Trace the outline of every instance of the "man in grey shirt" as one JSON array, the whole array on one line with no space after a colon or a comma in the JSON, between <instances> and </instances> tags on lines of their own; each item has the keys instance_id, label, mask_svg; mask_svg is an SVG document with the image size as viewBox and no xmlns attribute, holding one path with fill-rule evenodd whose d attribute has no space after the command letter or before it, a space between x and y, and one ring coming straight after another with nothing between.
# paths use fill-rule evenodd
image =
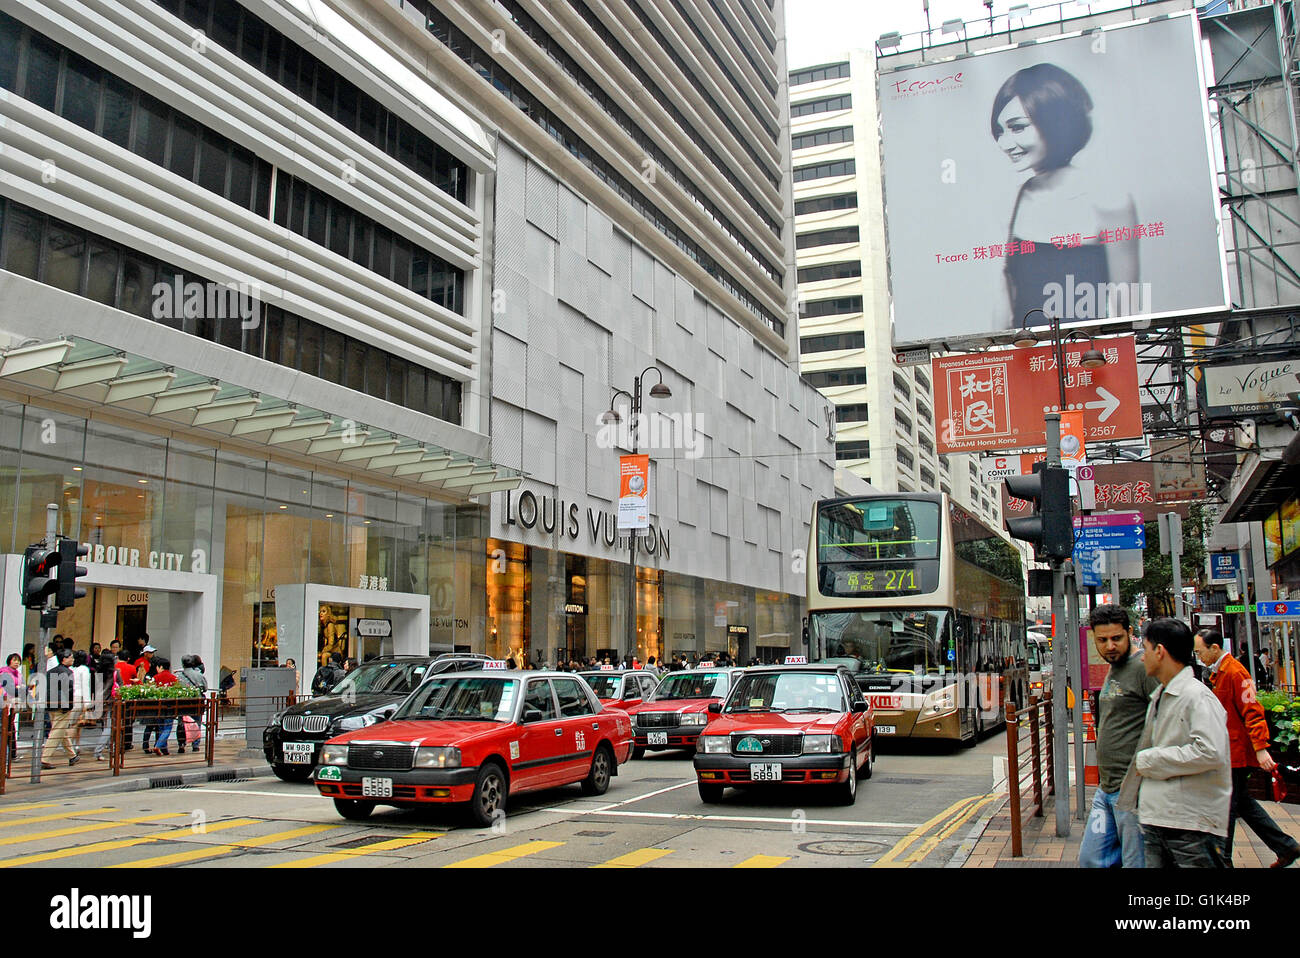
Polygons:
<instances>
[{"instance_id":1,"label":"man in grey shirt","mask_svg":"<svg viewBox=\"0 0 1300 958\"><path fill-rule=\"evenodd\" d=\"M1098 698L1097 751L1099 771L1099 783L1080 848L1079 863L1081 867L1102 868L1113 867L1144 868L1144 837L1136 812L1117 809L1115 804L1126 773L1131 765L1144 727L1150 694L1161 685L1159 680L1147 674L1143 664L1143 653L1134 646L1130 618L1126 609L1116 605L1100 605L1090 615L1090 629L1099 653L1111 666Z\"/></svg>"}]
</instances>

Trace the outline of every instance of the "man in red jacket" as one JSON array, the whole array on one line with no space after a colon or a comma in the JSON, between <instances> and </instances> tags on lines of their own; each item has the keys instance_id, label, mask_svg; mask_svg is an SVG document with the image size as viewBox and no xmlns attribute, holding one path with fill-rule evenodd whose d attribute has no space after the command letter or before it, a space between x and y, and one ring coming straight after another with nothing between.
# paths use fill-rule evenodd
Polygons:
<instances>
[{"instance_id":1,"label":"man in red jacket","mask_svg":"<svg viewBox=\"0 0 1300 958\"><path fill-rule=\"evenodd\" d=\"M1251 768L1258 767L1271 774L1277 764L1268 753L1269 733L1263 709L1256 699L1254 684L1247 669L1222 648L1222 637L1218 631L1211 629L1198 633L1194 640L1195 653L1206 668L1206 681L1225 709L1231 746L1232 792L1225 856L1230 863L1236 819L1241 818L1278 857L1271 867L1287 867L1300 857L1300 843L1279 828L1267 813L1249 793L1248 779Z\"/></svg>"}]
</instances>

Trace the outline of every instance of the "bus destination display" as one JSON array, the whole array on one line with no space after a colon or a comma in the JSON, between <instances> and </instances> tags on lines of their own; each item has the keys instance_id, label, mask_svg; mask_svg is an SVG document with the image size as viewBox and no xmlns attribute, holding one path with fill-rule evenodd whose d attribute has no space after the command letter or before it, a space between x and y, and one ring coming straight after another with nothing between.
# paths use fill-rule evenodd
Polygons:
<instances>
[{"instance_id":1,"label":"bus destination display","mask_svg":"<svg viewBox=\"0 0 1300 958\"><path fill-rule=\"evenodd\" d=\"M835 595L883 595L899 593L912 593L924 591L919 584L916 568L912 567L890 567L874 569L840 570L835 573Z\"/></svg>"}]
</instances>

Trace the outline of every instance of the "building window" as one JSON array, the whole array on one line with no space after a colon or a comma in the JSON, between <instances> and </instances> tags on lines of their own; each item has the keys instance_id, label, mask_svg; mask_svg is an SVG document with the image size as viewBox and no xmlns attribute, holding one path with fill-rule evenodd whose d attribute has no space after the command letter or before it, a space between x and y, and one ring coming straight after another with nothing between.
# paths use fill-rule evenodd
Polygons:
<instances>
[{"instance_id":1,"label":"building window","mask_svg":"<svg viewBox=\"0 0 1300 958\"><path fill-rule=\"evenodd\" d=\"M929 378L925 372L919 367L914 367L914 377L917 383L925 393L929 393L931 389L931 383Z\"/></svg>"},{"instance_id":2,"label":"building window","mask_svg":"<svg viewBox=\"0 0 1300 958\"><path fill-rule=\"evenodd\" d=\"M951 468L949 456L946 453L939 456L940 467L946 472L950 472Z\"/></svg>"},{"instance_id":3,"label":"building window","mask_svg":"<svg viewBox=\"0 0 1300 958\"><path fill-rule=\"evenodd\" d=\"M815 388L822 389L840 386L865 385L867 381L867 376L865 368L843 369L808 372L802 374L804 379Z\"/></svg>"},{"instance_id":4,"label":"building window","mask_svg":"<svg viewBox=\"0 0 1300 958\"><path fill-rule=\"evenodd\" d=\"M825 97L791 104L791 117L799 117L826 112L851 109L852 99L850 93L836 96Z\"/></svg>"},{"instance_id":5,"label":"building window","mask_svg":"<svg viewBox=\"0 0 1300 958\"><path fill-rule=\"evenodd\" d=\"M796 200L795 205L795 216L824 212L858 209L859 204L857 192L849 192Z\"/></svg>"},{"instance_id":6,"label":"building window","mask_svg":"<svg viewBox=\"0 0 1300 958\"><path fill-rule=\"evenodd\" d=\"M930 489L934 488L936 477L933 471L923 465L920 469L920 477L922 484Z\"/></svg>"},{"instance_id":7,"label":"building window","mask_svg":"<svg viewBox=\"0 0 1300 958\"><path fill-rule=\"evenodd\" d=\"M7 269L14 265L30 266L29 278L265 360L354 389L361 389L382 399L449 422L461 423L461 382L274 306L250 302L256 325L230 300L218 307L216 315L186 316L182 303L160 300L154 285L163 284L171 298L191 280L212 288L224 286L160 261L6 199L0 219L0 246ZM364 384L360 378L362 368L368 372Z\"/></svg>"},{"instance_id":8,"label":"building window","mask_svg":"<svg viewBox=\"0 0 1300 958\"><path fill-rule=\"evenodd\" d=\"M817 179L854 174L856 170L855 161L851 159L795 167L793 171L793 182L798 183Z\"/></svg>"},{"instance_id":9,"label":"building window","mask_svg":"<svg viewBox=\"0 0 1300 958\"><path fill-rule=\"evenodd\" d=\"M933 455L935 451L935 447L929 438L924 433L918 433L917 440L920 447L929 455Z\"/></svg>"},{"instance_id":10,"label":"building window","mask_svg":"<svg viewBox=\"0 0 1300 958\"><path fill-rule=\"evenodd\" d=\"M461 203L467 202L468 166L419 130L233 0L185 0L183 8L179 0L155 0L161 6L191 26L202 31L254 68L294 93Z\"/></svg>"},{"instance_id":11,"label":"building window","mask_svg":"<svg viewBox=\"0 0 1300 958\"><path fill-rule=\"evenodd\" d=\"M899 463L909 470L913 469L915 465L915 459L911 452L903 446L900 445L896 447L896 458Z\"/></svg>"},{"instance_id":12,"label":"building window","mask_svg":"<svg viewBox=\"0 0 1300 958\"><path fill-rule=\"evenodd\" d=\"M794 135L791 140L792 150L799 150L819 146L850 142L854 142L854 131L851 125L827 129Z\"/></svg>"},{"instance_id":13,"label":"building window","mask_svg":"<svg viewBox=\"0 0 1300 958\"><path fill-rule=\"evenodd\" d=\"M912 419L901 409L895 408L894 413L894 417L898 426L910 437L913 427Z\"/></svg>"},{"instance_id":14,"label":"building window","mask_svg":"<svg viewBox=\"0 0 1300 958\"><path fill-rule=\"evenodd\" d=\"M860 234L859 227L853 226L804 233L796 235L796 249L804 249L830 245L856 243L860 241Z\"/></svg>"},{"instance_id":15,"label":"building window","mask_svg":"<svg viewBox=\"0 0 1300 958\"><path fill-rule=\"evenodd\" d=\"M893 370L893 382L896 389L904 399L910 401L911 395L911 389L907 379L900 374L897 370Z\"/></svg>"},{"instance_id":16,"label":"building window","mask_svg":"<svg viewBox=\"0 0 1300 958\"><path fill-rule=\"evenodd\" d=\"M817 336L801 337L800 344L801 353L811 353L846 349L863 348L866 335L862 332L847 332L836 334L829 334Z\"/></svg>"},{"instance_id":17,"label":"building window","mask_svg":"<svg viewBox=\"0 0 1300 958\"><path fill-rule=\"evenodd\" d=\"M980 474L979 470L974 461L968 461L968 470L972 478L979 478Z\"/></svg>"},{"instance_id":18,"label":"building window","mask_svg":"<svg viewBox=\"0 0 1300 958\"><path fill-rule=\"evenodd\" d=\"M863 403L836 405L836 423L868 422L868 403Z\"/></svg>"},{"instance_id":19,"label":"building window","mask_svg":"<svg viewBox=\"0 0 1300 958\"><path fill-rule=\"evenodd\" d=\"M837 461L852 459L870 459L870 441L852 441L850 442L837 442L836 447L836 457Z\"/></svg>"},{"instance_id":20,"label":"building window","mask_svg":"<svg viewBox=\"0 0 1300 958\"><path fill-rule=\"evenodd\" d=\"M794 71L789 74L789 83L791 87L809 83L842 78L850 76L850 65L847 61L833 64Z\"/></svg>"},{"instance_id":21,"label":"building window","mask_svg":"<svg viewBox=\"0 0 1300 958\"><path fill-rule=\"evenodd\" d=\"M916 411L918 418L929 424L933 422L931 410L924 404L918 401L916 405Z\"/></svg>"},{"instance_id":22,"label":"building window","mask_svg":"<svg viewBox=\"0 0 1300 958\"><path fill-rule=\"evenodd\" d=\"M797 275L797 280L799 284L811 283L820 281L856 278L861 276L861 261L852 261L827 264L811 267L799 268Z\"/></svg>"},{"instance_id":23,"label":"building window","mask_svg":"<svg viewBox=\"0 0 1300 958\"><path fill-rule=\"evenodd\" d=\"M804 318L812 318L863 312L863 298L859 296L820 300L804 301L800 303L800 316Z\"/></svg>"}]
</instances>

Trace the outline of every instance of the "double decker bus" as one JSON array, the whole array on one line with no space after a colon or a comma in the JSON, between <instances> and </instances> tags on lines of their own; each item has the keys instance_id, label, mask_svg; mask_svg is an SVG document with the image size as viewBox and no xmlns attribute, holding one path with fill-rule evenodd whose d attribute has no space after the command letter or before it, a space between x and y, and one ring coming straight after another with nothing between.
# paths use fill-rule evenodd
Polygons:
<instances>
[{"instance_id":1,"label":"double decker bus","mask_svg":"<svg viewBox=\"0 0 1300 958\"><path fill-rule=\"evenodd\" d=\"M1020 705L1026 696L1026 591L1019 553L1014 546L944 494L884 494L823 500L814 505L807 573L809 656L816 660L839 661L850 669L875 706L875 734L884 737L942 739L973 745L984 730L1002 722L1007 698Z\"/></svg>"}]
</instances>

